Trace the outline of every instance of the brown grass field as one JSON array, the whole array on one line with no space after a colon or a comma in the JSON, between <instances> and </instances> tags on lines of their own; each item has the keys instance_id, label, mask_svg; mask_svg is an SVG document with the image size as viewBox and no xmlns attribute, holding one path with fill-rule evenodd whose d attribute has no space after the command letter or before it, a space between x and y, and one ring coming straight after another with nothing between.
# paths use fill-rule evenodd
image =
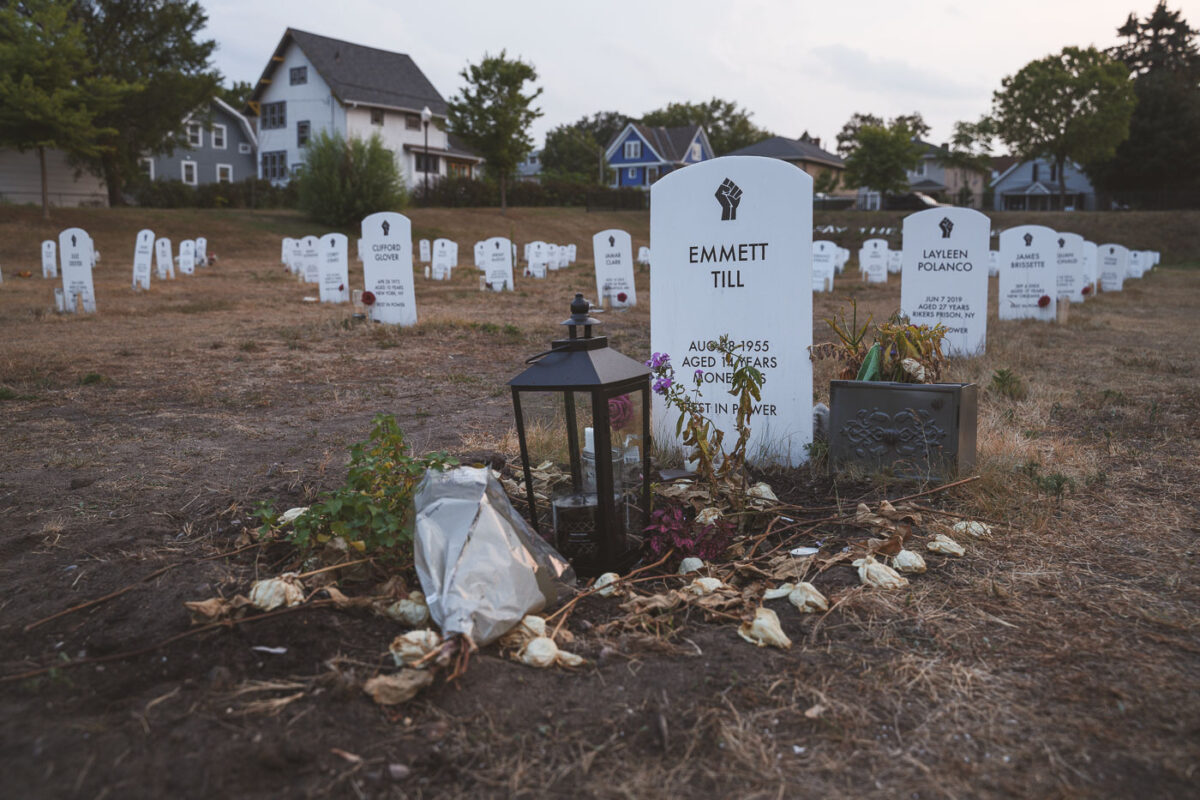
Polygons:
<instances>
[{"instance_id":1,"label":"brown grass field","mask_svg":"<svg viewBox=\"0 0 1200 800\"><path fill-rule=\"evenodd\" d=\"M438 682L397 712L376 707L359 686L391 663L385 651L399 626L381 617L320 607L166 642L191 628L183 602L233 594L296 563L291 546L276 544L232 554L258 500L298 506L343 480L349 444L365 438L375 413L394 413L417 450L511 454L512 414L506 381L553 336L574 290L592 294L590 234L615 225L648 245L649 215L560 209L414 210L414 237L454 237L462 264L450 282L417 281L420 325L402 330L351 323L349 309L301 302L315 291L290 279L278 262L280 236L327 232L290 212L59 210L48 225L30 208L0 207L0 774L7 797L680 797L1189 797L1200 779L1200 278L1200 212L994 215L996 229L1034 220L1095 239L1163 250L1163 264L1145 278L1072 308L1066 326L995 321L995 282L987 356L953 364L949 377L981 386L978 481L927 497L930 507L998 522L989 539L969 542L963 559L928 555L930 571L895 593L863 589L848 566L812 578L836 605L829 614L804 616L776 604L793 650L758 650L737 637L734 625L686 615L654 633L598 633L619 602L588 597L566 623L588 665L574 672L530 670L485 647L454 683ZM579 264L503 295L480 294L469 246L492 234L578 244ZM40 279L39 242L71 224L86 228L98 243L97 316L54 315L51 281ZM129 288L134 234L143 226L174 239L206 234L218 265L135 294ZM847 507L928 489L875 476L829 476L817 467L766 474L784 501ZM881 318L899 303L899 282L868 288L847 277L816 302L815 341L830 339L822 321L850 297ZM637 358L649 355L649 303L604 320L613 347ZM820 214L816 220L852 228L834 240L856 248L862 226L898 225L901 214ZM1029 392L1014 400L987 388L999 367L1018 373ZM127 587L121 595L26 630L32 622ZM799 545L846 535L836 526L796 540ZM821 363L816 386L826 385L833 367ZM638 272L639 292L648 300L648 272Z\"/></svg>"}]
</instances>

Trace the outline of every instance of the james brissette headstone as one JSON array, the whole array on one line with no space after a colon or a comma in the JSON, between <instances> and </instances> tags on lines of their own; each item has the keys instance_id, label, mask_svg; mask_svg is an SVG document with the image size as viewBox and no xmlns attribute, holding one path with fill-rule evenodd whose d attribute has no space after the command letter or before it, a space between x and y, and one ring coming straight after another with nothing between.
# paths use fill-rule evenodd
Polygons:
<instances>
[{"instance_id":1,"label":"james brissette headstone","mask_svg":"<svg viewBox=\"0 0 1200 800\"><path fill-rule=\"evenodd\" d=\"M348 302L350 298L348 271L348 237L340 233L330 233L321 237L319 241L320 258L319 263L319 300L324 303L339 303Z\"/></svg>"},{"instance_id":2,"label":"james brissette headstone","mask_svg":"<svg viewBox=\"0 0 1200 800\"><path fill-rule=\"evenodd\" d=\"M194 274L195 268L195 245L194 240L182 240L179 246L179 269L181 274L186 275L190 275Z\"/></svg>"},{"instance_id":3,"label":"james brissette headstone","mask_svg":"<svg viewBox=\"0 0 1200 800\"><path fill-rule=\"evenodd\" d=\"M494 290L514 290L513 262L512 257L513 249L509 240L504 237L493 237L483 242L483 267L487 284Z\"/></svg>"},{"instance_id":4,"label":"james brissette headstone","mask_svg":"<svg viewBox=\"0 0 1200 800\"><path fill-rule=\"evenodd\" d=\"M1048 227L1035 225L1025 225L1004 230L1000 235L1000 269L998 285L998 315L1000 320L1033 319L1052 323L1056 317L1055 299L1057 295L1057 233Z\"/></svg>"},{"instance_id":5,"label":"james brissette headstone","mask_svg":"<svg viewBox=\"0 0 1200 800\"><path fill-rule=\"evenodd\" d=\"M1078 234L1059 232L1057 239L1057 298L1065 298L1074 303L1084 302L1085 297L1084 288L1089 282L1083 255L1084 243L1083 237Z\"/></svg>"},{"instance_id":6,"label":"james brissette headstone","mask_svg":"<svg viewBox=\"0 0 1200 800\"><path fill-rule=\"evenodd\" d=\"M151 268L154 252L155 237L153 231L148 229L142 229L137 235L135 243L135 253L133 266L132 285L134 290L146 290L150 289Z\"/></svg>"},{"instance_id":7,"label":"james brissette headstone","mask_svg":"<svg viewBox=\"0 0 1200 800\"><path fill-rule=\"evenodd\" d=\"M1099 277L1100 287L1103 292L1118 292L1123 290L1123 283L1128 271L1128 250L1124 246L1113 243L1098 246L1099 262Z\"/></svg>"},{"instance_id":8,"label":"james brissette headstone","mask_svg":"<svg viewBox=\"0 0 1200 800\"><path fill-rule=\"evenodd\" d=\"M620 308L636 305L637 300L635 287L632 242L630 234L620 229L609 229L596 233L593 237L593 255L598 305L613 308Z\"/></svg>"},{"instance_id":9,"label":"james brissette headstone","mask_svg":"<svg viewBox=\"0 0 1200 800\"><path fill-rule=\"evenodd\" d=\"M907 216L903 221L902 236L901 313L907 315L914 324L945 325L945 353L952 357L969 357L981 354L986 350L986 334L988 282L987 268L990 219L980 212L965 208L933 208Z\"/></svg>"},{"instance_id":10,"label":"james brissette headstone","mask_svg":"<svg viewBox=\"0 0 1200 800\"><path fill-rule=\"evenodd\" d=\"M91 238L81 228L68 228L59 234L58 249L61 262L62 287L64 299L64 311L75 312L80 305L87 312L93 312L96 308L92 272L93 256Z\"/></svg>"},{"instance_id":11,"label":"james brissette headstone","mask_svg":"<svg viewBox=\"0 0 1200 800\"><path fill-rule=\"evenodd\" d=\"M417 324L412 265L411 223L407 217L394 212L380 212L364 218L361 228L363 241L365 291L373 294L374 302L371 306L371 318L379 322L409 326Z\"/></svg>"},{"instance_id":12,"label":"james brissette headstone","mask_svg":"<svg viewBox=\"0 0 1200 800\"><path fill-rule=\"evenodd\" d=\"M859 251L859 266L861 272L868 283L886 283L888 273L887 268L889 253L887 241L879 238L873 238L865 241Z\"/></svg>"},{"instance_id":13,"label":"james brissette headstone","mask_svg":"<svg viewBox=\"0 0 1200 800\"><path fill-rule=\"evenodd\" d=\"M765 375L761 401L753 404L748 452L751 462L796 465L805 461L812 438L812 366L809 354L812 337L812 177L784 161L764 157L742 156L711 159L665 175L651 187L651 244L654 260L651 275L651 351L669 354L679 381L691 387L698 376L706 414L723 430L726 443L736 440L736 404L729 394L729 370L712 348L721 335L728 335L742 356ZM675 413L656 394L653 421L660 442L676 442Z\"/></svg>"},{"instance_id":14,"label":"james brissette headstone","mask_svg":"<svg viewBox=\"0 0 1200 800\"><path fill-rule=\"evenodd\" d=\"M42 244L41 252L42 264L42 272L43 278L55 278L58 274L56 259L57 259L56 244L53 240L45 240Z\"/></svg>"}]
</instances>

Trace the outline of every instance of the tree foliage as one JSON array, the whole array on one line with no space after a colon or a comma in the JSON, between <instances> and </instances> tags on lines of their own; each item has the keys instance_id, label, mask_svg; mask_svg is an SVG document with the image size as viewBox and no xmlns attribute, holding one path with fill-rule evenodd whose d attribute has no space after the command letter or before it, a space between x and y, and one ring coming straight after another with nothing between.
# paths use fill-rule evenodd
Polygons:
<instances>
[{"instance_id":1,"label":"tree foliage","mask_svg":"<svg viewBox=\"0 0 1200 800\"><path fill-rule=\"evenodd\" d=\"M719 156L770 138L773 134L751 123L751 112L741 108L734 102L715 98L703 103L670 103L663 108L649 112L642 117L641 122L646 125L672 127L697 124L704 127L715 155Z\"/></svg>"},{"instance_id":2,"label":"tree foliage","mask_svg":"<svg viewBox=\"0 0 1200 800\"><path fill-rule=\"evenodd\" d=\"M299 206L315 221L337 227L352 227L367 215L381 211L395 210L403 206L406 198L400 172L393 153L387 149L378 133L367 140L355 137L347 141L339 135L321 132L310 139L305 149L305 159L296 180Z\"/></svg>"},{"instance_id":3,"label":"tree foliage","mask_svg":"<svg viewBox=\"0 0 1200 800\"><path fill-rule=\"evenodd\" d=\"M872 114L856 112L851 117L844 125L836 137L838 154L844 158L850 155L859 144L858 133L861 128L866 126L889 127L882 118ZM897 116L891 121L890 126L906 126L915 138L922 138L928 135L930 129L919 112L914 112L910 114Z\"/></svg>"},{"instance_id":4,"label":"tree foliage","mask_svg":"<svg viewBox=\"0 0 1200 800\"><path fill-rule=\"evenodd\" d=\"M104 113L115 106L134 88L110 77L95 76L80 22L69 19L70 0L27 0L0 7L0 144L22 151L37 150L41 161L43 216L49 218L45 159L46 149L62 150L74 158L98 158L105 153L105 141L115 132L100 120Z\"/></svg>"},{"instance_id":5,"label":"tree foliage","mask_svg":"<svg viewBox=\"0 0 1200 800\"><path fill-rule=\"evenodd\" d=\"M1130 120L1136 100L1128 68L1095 48L1067 47L1060 53L1030 62L1016 73L1003 79L1001 89L994 93L992 115L997 135L1021 159L1044 157L1053 160L1061 177L1067 159L1086 164L1110 158L1129 134ZM1060 195L1065 196L1065 185L1060 181Z\"/></svg>"},{"instance_id":6,"label":"tree foliage","mask_svg":"<svg viewBox=\"0 0 1200 800\"><path fill-rule=\"evenodd\" d=\"M606 148L610 142L629 122L629 118L620 112L612 111L603 111L582 118L572 124L560 125L547 133L542 156L543 171L551 175L568 178L572 177L606 183L607 168L603 173L600 168Z\"/></svg>"},{"instance_id":7,"label":"tree foliage","mask_svg":"<svg viewBox=\"0 0 1200 800\"><path fill-rule=\"evenodd\" d=\"M995 131L993 121L986 116L976 122L959 121L955 123L953 134L946 148L939 151L938 162L944 166L964 168L988 174L991 169Z\"/></svg>"},{"instance_id":8,"label":"tree foliage","mask_svg":"<svg viewBox=\"0 0 1200 800\"><path fill-rule=\"evenodd\" d=\"M915 167L924 152L924 147L917 138L928 130L919 114L899 116L886 125L871 115L855 114L838 135L839 151L845 153L846 169L842 179L847 186L866 187L880 192L895 194L907 191L909 185L907 172Z\"/></svg>"},{"instance_id":9,"label":"tree foliage","mask_svg":"<svg viewBox=\"0 0 1200 800\"><path fill-rule=\"evenodd\" d=\"M1183 19L1181 12L1169 10L1161 1L1143 21L1132 14L1118 31L1127 41L1109 50L1110 55L1122 62L1133 75L1137 104L1130 122L1129 137L1118 146L1113 157L1088 164L1089 173L1100 188L1111 191L1171 191L1200 189L1200 102L1200 52L1197 47L1198 31Z\"/></svg>"},{"instance_id":10,"label":"tree foliage","mask_svg":"<svg viewBox=\"0 0 1200 800\"><path fill-rule=\"evenodd\" d=\"M217 96L240 113L246 105L253 93L254 85L247 81L235 81L228 87L223 86L218 89Z\"/></svg>"},{"instance_id":11,"label":"tree foliage","mask_svg":"<svg viewBox=\"0 0 1200 800\"><path fill-rule=\"evenodd\" d=\"M501 208L506 210L506 187L517 166L534 146L528 127L543 113L532 104L543 93L541 88L526 90L524 86L538 80L534 66L519 59L509 59L503 49L498 56L485 55L479 65L470 65L459 74L467 83L448 103L449 130L485 159L485 168L488 174L499 182L501 189Z\"/></svg>"}]
</instances>

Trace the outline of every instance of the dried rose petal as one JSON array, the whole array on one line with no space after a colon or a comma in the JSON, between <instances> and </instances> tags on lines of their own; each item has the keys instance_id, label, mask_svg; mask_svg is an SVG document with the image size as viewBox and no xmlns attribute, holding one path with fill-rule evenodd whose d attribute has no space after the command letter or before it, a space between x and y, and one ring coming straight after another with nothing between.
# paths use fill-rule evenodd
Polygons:
<instances>
[{"instance_id":1,"label":"dried rose petal","mask_svg":"<svg viewBox=\"0 0 1200 800\"><path fill-rule=\"evenodd\" d=\"M1047 295L1042 295L1037 302L1038 306L1043 308L1049 306L1051 302L1051 298Z\"/></svg>"},{"instance_id":2,"label":"dried rose petal","mask_svg":"<svg viewBox=\"0 0 1200 800\"><path fill-rule=\"evenodd\" d=\"M376 301L375 295L370 291L364 291L361 296L361 301L363 305L370 306L374 305Z\"/></svg>"},{"instance_id":3,"label":"dried rose petal","mask_svg":"<svg viewBox=\"0 0 1200 800\"><path fill-rule=\"evenodd\" d=\"M628 296L626 292L621 292L617 294L617 300L622 303L626 302Z\"/></svg>"}]
</instances>

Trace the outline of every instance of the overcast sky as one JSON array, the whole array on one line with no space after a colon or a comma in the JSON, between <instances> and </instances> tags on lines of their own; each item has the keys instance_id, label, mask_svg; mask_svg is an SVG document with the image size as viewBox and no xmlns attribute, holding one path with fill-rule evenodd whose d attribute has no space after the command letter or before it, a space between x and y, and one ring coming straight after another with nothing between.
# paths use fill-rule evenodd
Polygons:
<instances>
[{"instance_id":1,"label":"overcast sky","mask_svg":"<svg viewBox=\"0 0 1200 800\"><path fill-rule=\"evenodd\" d=\"M1132 10L1144 18L1157 0L823 0L819 2L772 0L606 0L446 0L389 2L361 0L200 0L209 15L207 34L218 42L215 64L228 79L256 82L284 30L289 27L409 54L447 100L460 89L462 68L502 49L535 65L539 76L541 117L532 130L539 148L547 130L600 110L616 110L635 117L673 101L733 100L752 112L755 123L775 133L795 138L807 130L828 145L851 114L857 111L888 117L917 110L932 127L931 140L944 142L956 120L975 119L985 112L1001 79L1030 61L1070 45L1107 47L1117 42L1116 29ZM1200 24L1200 0L1167 0L1194 25Z\"/></svg>"}]
</instances>

